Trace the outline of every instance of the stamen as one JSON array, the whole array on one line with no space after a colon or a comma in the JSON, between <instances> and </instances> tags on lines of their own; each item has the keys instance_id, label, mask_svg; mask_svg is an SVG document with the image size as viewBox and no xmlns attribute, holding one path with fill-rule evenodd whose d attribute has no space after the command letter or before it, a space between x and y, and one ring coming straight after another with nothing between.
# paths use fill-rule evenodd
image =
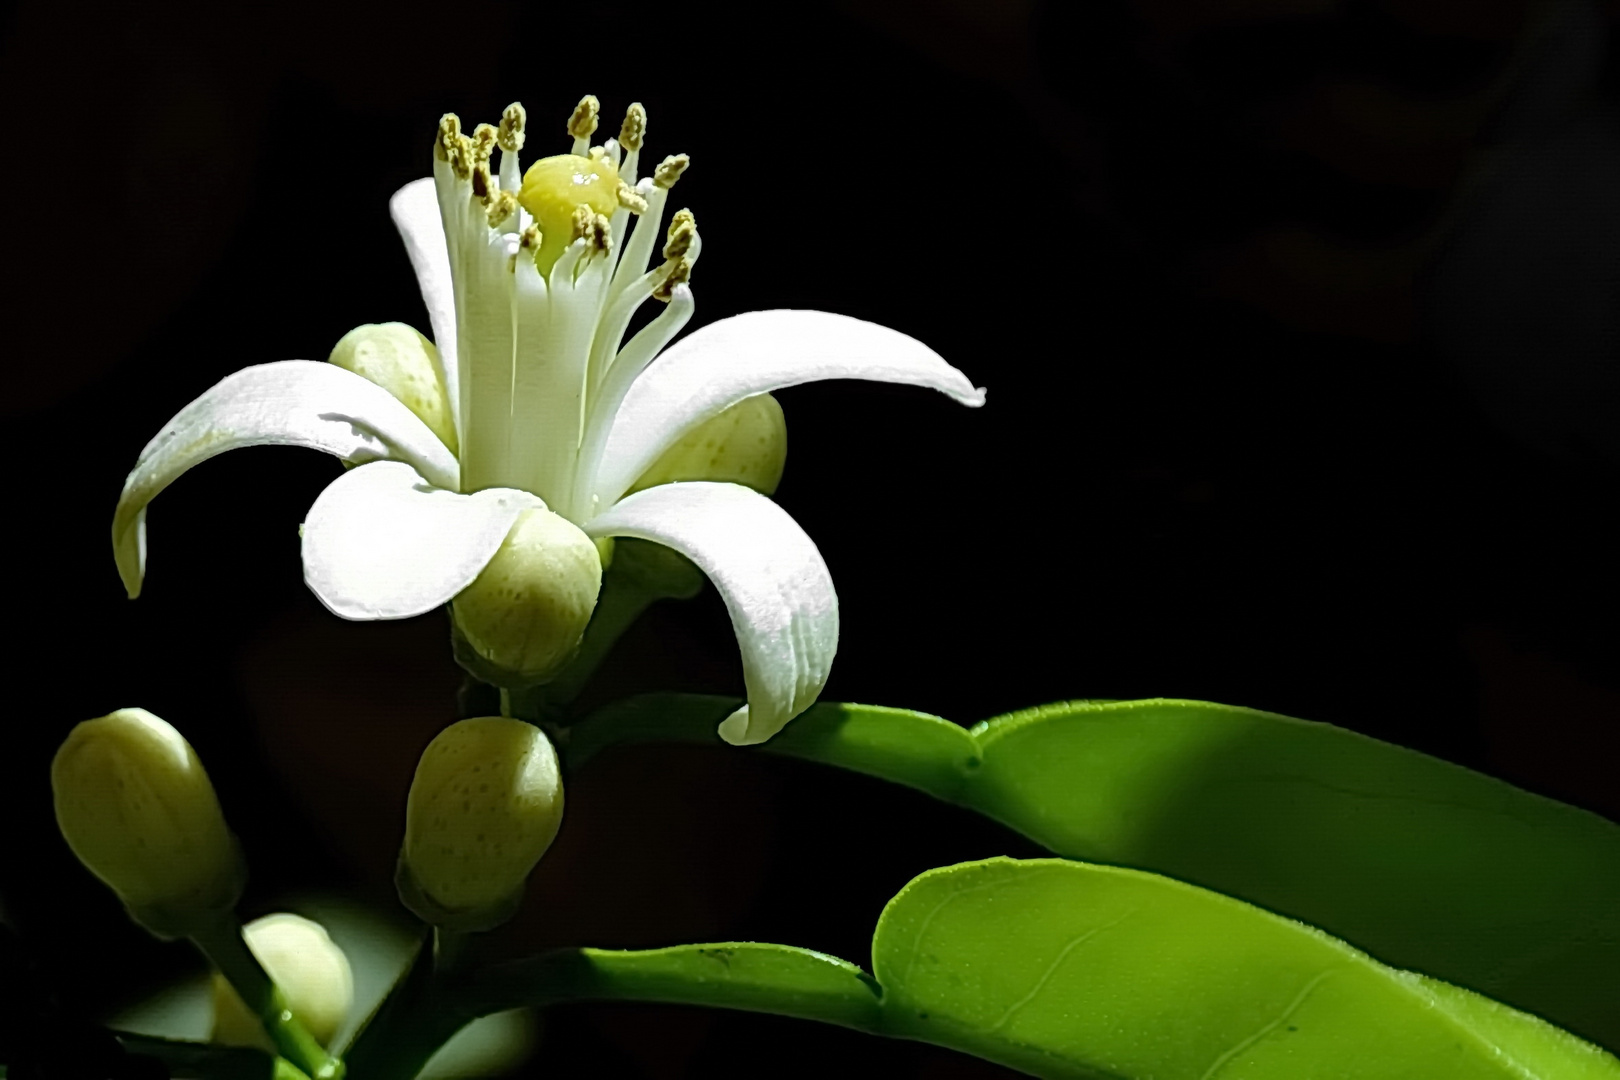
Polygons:
<instances>
[{"instance_id":1,"label":"stamen","mask_svg":"<svg viewBox=\"0 0 1620 1080\"><path fill-rule=\"evenodd\" d=\"M597 130L600 107L598 99L593 95L586 95L581 100L569 118L567 128L569 133L577 140L587 140Z\"/></svg>"},{"instance_id":2,"label":"stamen","mask_svg":"<svg viewBox=\"0 0 1620 1080\"><path fill-rule=\"evenodd\" d=\"M543 233L538 225L532 223L523 230L520 236L520 248L537 252L541 248Z\"/></svg>"},{"instance_id":3,"label":"stamen","mask_svg":"<svg viewBox=\"0 0 1620 1080\"><path fill-rule=\"evenodd\" d=\"M648 208L647 200L632 187L621 180L617 189L618 205L631 213L638 215L644 214Z\"/></svg>"},{"instance_id":4,"label":"stamen","mask_svg":"<svg viewBox=\"0 0 1620 1080\"><path fill-rule=\"evenodd\" d=\"M498 139L498 130L495 126L485 123L481 123L475 127L472 138L474 158L475 162L482 162L486 163L490 161Z\"/></svg>"},{"instance_id":5,"label":"stamen","mask_svg":"<svg viewBox=\"0 0 1620 1080\"><path fill-rule=\"evenodd\" d=\"M647 121L647 115L642 103L636 102L629 105L618 139L620 145L627 151L634 152L640 150L644 139Z\"/></svg>"},{"instance_id":6,"label":"stamen","mask_svg":"<svg viewBox=\"0 0 1620 1080\"><path fill-rule=\"evenodd\" d=\"M665 303L671 302L674 288L689 281L692 268L691 260L683 256L672 263L667 277L655 287L652 293L653 298Z\"/></svg>"},{"instance_id":7,"label":"stamen","mask_svg":"<svg viewBox=\"0 0 1620 1080\"><path fill-rule=\"evenodd\" d=\"M665 158L655 170L653 180L658 187L668 190L674 185L690 164L689 156L685 154L679 154Z\"/></svg>"},{"instance_id":8,"label":"stamen","mask_svg":"<svg viewBox=\"0 0 1620 1080\"><path fill-rule=\"evenodd\" d=\"M468 180L472 175L474 155L472 141L458 131L447 140L446 150L448 162L456 177L461 180Z\"/></svg>"},{"instance_id":9,"label":"stamen","mask_svg":"<svg viewBox=\"0 0 1620 1080\"><path fill-rule=\"evenodd\" d=\"M576 240L586 237L592 230L595 215L591 208L582 203L574 208L571 221L572 231L572 239Z\"/></svg>"},{"instance_id":10,"label":"stamen","mask_svg":"<svg viewBox=\"0 0 1620 1080\"><path fill-rule=\"evenodd\" d=\"M662 253L666 260L680 260L687 254L696 235L695 217L691 210L683 208L673 216L667 234L667 241Z\"/></svg>"},{"instance_id":11,"label":"stamen","mask_svg":"<svg viewBox=\"0 0 1620 1080\"><path fill-rule=\"evenodd\" d=\"M476 149L475 160L470 173L473 195L488 204L492 193L496 190L492 180L488 159L476 160Z\"/></svg>"},{"instance_id":12,"label":"stamen","mask_svg":"<svg viewBox=\"0 0 1620 1080\"><path fill-rule=\"evenodd\" d=\"M497 190L492 197L485 200L486 212L490 228L494 229L514 215L518 208L517 198L510 191ZM487 165L483 171L487 177Z\"/></svg>"},{"instance_id":13,"label":"stamen","mask_svg":"<svg viewBox=\"0 0 1620 1080\"><path fill-rule=\"evenodd\" d=\"M573 240L586 239L589 254L605 253L611 249L611 223L607 216L593 211L591 207L582 204L575 208L572 221Z\"/></svg>"},{"instance_id":14,"label":"stamen","mask_svg":"<svg viewBox=\"0 0 1620 1080\"><path fill-rule=\"evenodd\" d=\"M439 161L451 161L452 148L461 135L459 116L453 113L446 113L441 118L436 135L434 149L435 156Z\"/></svg>"},{"instance_id":15,"label":"stamen","mask_svg":"<svg viewBox=\"0 0 1620 1080\"><path fill-rule=\"evenodd\" d=\"M526 112L521 103L514 102L506 107L502 114L497 134L497 142L501 149L508 153L517 153L523 148L525 141Z\"/></svg>"}]
</instances>

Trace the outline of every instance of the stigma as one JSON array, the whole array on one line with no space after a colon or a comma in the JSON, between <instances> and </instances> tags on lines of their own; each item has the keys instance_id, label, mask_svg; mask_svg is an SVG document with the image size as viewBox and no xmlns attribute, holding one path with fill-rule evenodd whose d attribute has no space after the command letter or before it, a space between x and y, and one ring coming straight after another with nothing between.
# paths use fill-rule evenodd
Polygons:
<instances>
[{"instance_id":1,"label":"stigma","mask_svg":"<svg viewBox=\"0 0 1620 1080\"><path fill-rule=\"evenodd\" d=\"M545 276L570 242L580 234L574 224L582 208L592 215L610 218L620 205L619 189L622 185L616 164L598 149L589 157L565 154L544 158L533 163L524 174L517 201L529 214L540 231L541 242L534 256L537 269Z\"/></svg>"}]
</instances>

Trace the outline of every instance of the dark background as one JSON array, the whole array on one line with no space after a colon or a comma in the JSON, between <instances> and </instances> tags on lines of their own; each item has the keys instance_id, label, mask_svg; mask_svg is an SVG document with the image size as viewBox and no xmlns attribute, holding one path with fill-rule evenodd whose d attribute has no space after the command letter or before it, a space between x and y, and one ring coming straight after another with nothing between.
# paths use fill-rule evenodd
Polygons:
<instances>
[{"instance_id":1,"label":"dark background","mask_svg":"<svg viewBox=\"0 0 1620 1080\"><path fill-rule=\"evenodd\" d=\"M122 478L146 439L195 394L242 365L325 353L361 321L426 321L385 207L388 193L424 171L438 114L490 121L513 98L530 107L530 154L564 151L563 119L583 91L601 97L609 132L631 99L649 107L649 154L692 153L675 205L693 206L705 235L698 323L761 307L810 306L876 320L929 342L991 394L977 413L920 390L828 383L782 392L792 445L780 500L821 546L841 591L844 634L827 698L911 706L964 722L1063 697L1185 696L1241 704L1346 725L1616 817L1620 714L1614 514L1620 444L1620 142L1612 4L1518 0L1153 0L807 3L768 6L329 3L125 5L26 1L1 9L0 98L7 106L4 425L11 479L5 533L11 604L0 792L4 915L86 1010L127 1002L192 962L133 929L57 838L49 811L48 758L73 722L139 703L180 726L205 759L253 864L249 915L291 892L336 888L386 904L410 769L432 733L452 718L457 679L441 614L397 624L343 624L303 588L296 524L338 465L313 453L257 448L207 463L154 503L146 595L122 598L107 533ZM876 782L747 754L656 748L607 756L569 787L569 823L499 948L753 938L804 944L861 961L883 901L925 867L1031 848L999 828ZM556 1075L824 1075L863 1054L891 1076L995 1075L953 1054L770 1018L606 1005L558 1010L540 1059ZM649 615L605 674L600 697L656 686L740 692L741 674L723 608L712 594Z\"/></svg>"}]
</instances>

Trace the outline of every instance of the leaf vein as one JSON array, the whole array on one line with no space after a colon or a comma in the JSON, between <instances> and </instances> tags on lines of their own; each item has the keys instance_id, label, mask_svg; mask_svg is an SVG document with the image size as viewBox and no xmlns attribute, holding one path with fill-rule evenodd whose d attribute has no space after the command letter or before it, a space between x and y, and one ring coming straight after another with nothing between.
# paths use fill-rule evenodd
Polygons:
<instances>
[{"instance_id":1,"label":"leaf vein","mask_svg":"<svg viewBox=\"0 0 1620 1080\"><path fill-rule=\"evenodd\" d=\"M1256 1044L1274 1031L1289 1019L1327 978L1334 974L1336 969L1330 969L1320 973L1308 982L1291 1003L1274 1019L1221 1055L1202 1076L1199 1080L1211 1080L1240 1054Z\"/></svg>"},{"instance_id":2,"label":"leaf vein","mask_svg":"<svg viewBox=\"0 0 1620 1080\"><path fill-rule=\"evenodd\" d=\"M1008 1008L996 1023L986 1030L988 1034L999 1030L1017 1013L1033 1001L1062 964L1076 948L1100 934L1116 927L1143 909L1144 905L1133 909L1111 922L1080 935L1066 945L1039 978L1031 990Z\"/></svg>"}]
</instances>

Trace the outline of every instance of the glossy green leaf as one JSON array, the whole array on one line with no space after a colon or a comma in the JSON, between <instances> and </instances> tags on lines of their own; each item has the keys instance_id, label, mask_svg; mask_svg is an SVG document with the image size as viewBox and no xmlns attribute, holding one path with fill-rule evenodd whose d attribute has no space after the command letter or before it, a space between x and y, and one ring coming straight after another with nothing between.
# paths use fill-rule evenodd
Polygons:
<instances>
[{"instance_id":1,"label":"glossy green leaf","mask_svg":"<svg viewBox=\"0 0 1620 1080\"><path fill-rule=\"evenodd\" d=\"M761 749L767 752L823 762L899 782L991 816L1065 856L1152 870L1243 899L1322 928L1383 960L1470 987L1607 1045L1620 1046L1620 826L1452 764L1334 727L1241 708L1186 701L1070 702L997 718L968 731L943 719L903 710L827 703L814 707ZM731 699L661 694L613 706L571 730L566 756L573 767L603 747L624 740L714 741L714 727L736 704Z\"/></svg>"},{"instance_id":2,"label":"glossy green leaf","mask_svg":"<svg viewBox=\"0 0 1620 1080\"><path fill-rule=\"evenodd\" d=\"M1382 964L1312 928L1184 883L1137 871L1063 861L995 859L932 871L914 880L885 908L874 941L874 972L883 989L883 1022L886 1032L951 1046L1042 1076L1160 1080L1296 1080L1308 1076L1341 1080L1612 1080L1620 1076L1620 1061L1529 1016Z\"/></svg>"},{"instance_id":3,"label":"glossy green leaf","mask_svg":"<svg viewBox=\"0 0 1620 1080\"><path fill-rule=\"evenodd\" d=\"M873 977L846 962L807 950L766 943L695 945L644 951L564 950L483 970L448 1003L458 1016L575 1000L662 1002L768 1012L947 1046L1041 1076L1167 1080L1292 1080L1304 1077L1374 1080L1620 1080L1620 1061L1533 1017L1454 987L1389 967L1313 928L1197 887L1146 872L1053 859L994 859L931 871L912 881L884 910L873 939Z\"/></svg>"}]
</instances>

